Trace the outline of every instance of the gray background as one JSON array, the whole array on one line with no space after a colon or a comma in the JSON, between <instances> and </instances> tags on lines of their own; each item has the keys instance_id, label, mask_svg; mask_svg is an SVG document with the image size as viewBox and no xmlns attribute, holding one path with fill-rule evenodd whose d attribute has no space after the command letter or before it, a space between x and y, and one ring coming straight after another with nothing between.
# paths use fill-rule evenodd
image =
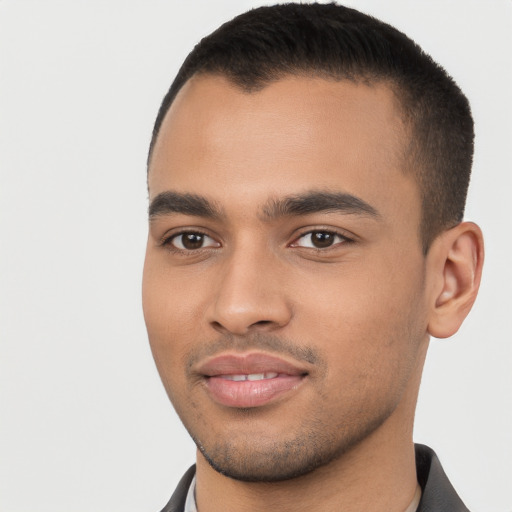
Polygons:
<instances>
[{"instance_id":1,"label":"gray background","mask_svg":"<svg viewBox=\"0 0 512 512\"><path fill-rule=\"evenodd\" d=\"M5 512L159 511L185 468L194 461L194 448L167 401L148 348L140 303L141 273L146 233L145 157L156 109L181 61L199 38L242 10L266 2L233 0L143 1L42 1L4 0L0 2L0 486L0 510ZM477 131L477 148L467 218L479 222L486 234L487 260L480 297L460 333L450 340L433 340L423 380L414 438L435 448L453 482L471 509L477 512L512 512L510 489L512 481L512 275L509 255L512 251L511 96L512 1L508 0L399 1L361 0L347 3L392 23L409 34L450 71L472 101Z\"/></svg>"}]
</instances>

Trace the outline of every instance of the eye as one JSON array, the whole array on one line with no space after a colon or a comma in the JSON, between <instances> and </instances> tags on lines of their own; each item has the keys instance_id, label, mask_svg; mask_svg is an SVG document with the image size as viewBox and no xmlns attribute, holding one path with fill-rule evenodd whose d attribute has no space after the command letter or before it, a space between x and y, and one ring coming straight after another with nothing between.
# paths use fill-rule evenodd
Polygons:
<instances>
[{"instance_id":1,"label":"eye","mask_svg":"<svg viewBox=\"0 0 512 512\"><path fill-rule=\"evenodd\" d=\"M325 249L341 243L351 242L352 241L348 238L335 232L323 230L317 230L306 233L294 241L291 245L293 247L301 247L317 249Z\"/></svg>"},{"instance_id":2,"label":"eye","mask_svg":"<svg viewBox=\"0 0 512 512\"><path fill-rule=\"evenodd\" d=\"M201 249L209 247L220 247L219 243L209 236L199 232L184 232L182 233L176 234L164 241L164 245L169 245L179 250L188 251Z\"/></svg>"}]
</instances>

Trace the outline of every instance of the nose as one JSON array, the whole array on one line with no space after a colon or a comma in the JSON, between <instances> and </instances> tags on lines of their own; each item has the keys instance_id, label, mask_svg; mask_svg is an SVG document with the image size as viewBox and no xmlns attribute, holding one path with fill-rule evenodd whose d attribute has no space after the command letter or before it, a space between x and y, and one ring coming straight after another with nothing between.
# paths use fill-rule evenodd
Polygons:
<instances>
[{"instance_id":1,"label":"nose","mask_svg":"<svg viewBox=\"0 0 512 512\"><path fill-rule=\"evenodd\" d=\"M243 335L255 330L268 331L274 331L287 325L292 317L292 308L286 296L286 291L283 285L283 270L277 259L267 251L238 251L224 261L222 270L217 277L217 286L214 292L214 299L209 311L209 321L213 328L219 332Z\"/></svg>"}]
</instances>

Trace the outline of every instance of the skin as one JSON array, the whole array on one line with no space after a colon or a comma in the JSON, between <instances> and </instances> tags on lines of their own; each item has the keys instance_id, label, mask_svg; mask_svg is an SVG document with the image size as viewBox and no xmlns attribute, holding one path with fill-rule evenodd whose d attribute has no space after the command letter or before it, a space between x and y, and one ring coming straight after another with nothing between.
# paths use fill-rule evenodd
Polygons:
<instances>
[{"instance_id":1,"label":"skin","mask_svg":"<svg viewBox=\"0 0 512 512\"><path fill-rule=\"evenodd\" d=\"M321 510L405 511L416 489L412 431L415 405L430 333L442 338L454 333L471 307L478 288L483 251L480 231L474 224L464 223L438 236L425 258L419 237L420 209L419 192L412 173L403 168L402 153L409 135L401 120L395 96L385 84L368 85L289 76L249 95L220 76L195 76L182 88L166 117L153 152L148 175L150 202L165 192L200 195L218 212L217 216L160 210L150 220L143 286L144 312L152 351L164 386L182 421L198 445L196 498L200 512L239 510L317 510L321 498ZM261 353L275 355L305 371L299 386L257 407L228 407L213 400L198 369L208 357L229 354ZM374 213L348 209L268 215L274 203L318 191L354 196L370 206ZM197 248L183 245L182 232L201 233ZM310 233L330 236L333 244L315 249Z\"/></svg>"}]
</instances>

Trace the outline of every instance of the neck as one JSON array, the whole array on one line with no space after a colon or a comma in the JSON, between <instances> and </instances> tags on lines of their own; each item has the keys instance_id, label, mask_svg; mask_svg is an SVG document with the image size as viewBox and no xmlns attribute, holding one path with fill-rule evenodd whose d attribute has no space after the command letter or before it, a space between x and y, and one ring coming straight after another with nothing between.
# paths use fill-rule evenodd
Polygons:
<instances>
[{"instance_id":1,"label":"neck","mask_svg":"<svg viewBox=\"0 0 512 512\"><path fill-rule=\"evenodd\" d=\"M388 428L381 428L364 441L338 459L304 476L281 482L269 483L242 482L228 478L214 471L200 453L198 453L196 498L199 512L227 512L243 510L249 512L274 509L284 512L296 512L318 510L320 502L322 512L375 512L385 510L391 512L404 512L413 500L417 487L414 447L412 440L412 421L409 428L401 427L402 435L389 438Z\"/></svg>"},{"instance_id":2,"label":"neck","mask_svg":"<svg viewBox=\"0 0 512 512\"><path fill-rule=\"evenodd\" d=\"M196 498L199 512L232 512L242 510L249 512L274 509L284 512L295 512L319 510L319 503L322 512L375 512L385 510L392 512L404 512L413 500L417 489L416 472L414 458L414 448L411 442L407 449L391 453L388 458L381 453L374 453L369 464L359 449L344 456L343 463L330 464L304 476L283 482L273 483L259 483L235 481L215 472L201 456L198 456Z\"/></svg>"}]
</instances>

